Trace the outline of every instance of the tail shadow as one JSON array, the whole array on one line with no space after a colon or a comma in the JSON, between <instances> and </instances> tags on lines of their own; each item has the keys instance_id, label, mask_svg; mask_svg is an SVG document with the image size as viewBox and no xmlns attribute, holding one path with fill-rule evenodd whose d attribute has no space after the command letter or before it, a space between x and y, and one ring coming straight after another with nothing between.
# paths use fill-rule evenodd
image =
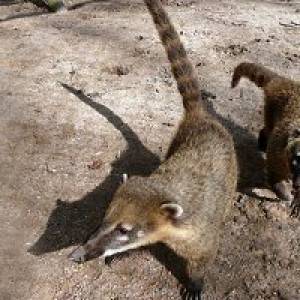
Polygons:
<instances>
[{"instance_id":1,"label":"tail shadow","mask_svg":"<svg viewBox=\"0 0 300 300\"><path fill-rule=\"evenodd\" d=\"M52 14L57 13L57 11L49 11L49 9L47 9L47 6L42 4L40 6L37 2L35 5L43 9L43 11L41 11L35 12L37 11L30 12L20 13L12 15L2 18L0 18L0 22L4 22L16 19L20 19L32 17L36 17L38 16ZM89 0L81 2L68 6L64 6L65 11L70 11L80 9L80 8L90 4L101 2L109 2L109 0ZM10 2L6 3L1 3L0 1L0 7L2 6L6 6L16 4L20 2L5 0Z\"/></svg>"},{"instance_id":2,"label":"tail shadow","mask_svg":"<svg viewBox=\"0 0 300 300\"><path fill-rule=\"evenodd\" d=\"M239 172L238 181L238 192L244 192L251 187L265 187L264 168L264 159L261 153L258 149L257 137L256 137L246 129L239 125L229 118L226 118L221 115L217 113L213 106L213 102L208 98L213 94L206 90L202 90L202 97L209 113L216 117L223 126L229 131L233 138L236 152L237 156Z\"/></svg>"},{"instance_id":3,"label":"tail shadow","mask_svg":"<svg viewBox=\"0 0 300 300\"><path fill-rule=\"evenodd\" d=\"M229 131L232 134L234 142L237 155L238 165L239 171L238 182L238 186L237 190L242 193L248 193L249 189L254 187L258 188L266 188L264 168L265 162L262 153L258 152L257 142L257 138L246 129L234 123L232 120L224 118L221 116L217 117L220 121Z\"/></svg>"},{"instance_id":4,"label":"tail shadow","mask_svg":"<svg viewBox=\"0 0 300 300\"><path fill-rule=\"evenodd\" d=\"M19 3L21 1L15 0L0 0L0 6L9 6L14 5Z\"/></svg>"},{"instance_id":5,"label":"tail shadow","mask_svg":"<svg viewBox=\"0 0 300 300\"><path fill-rule=\"evenodd\" d=\"M126 173L129 177L133 175L146 176L153 172L158 166L160 162L159 157L151 152L143 145L134 131L107 107L94 101L80 91L66 84L62 83L63 87L75 95L82 101L94 109L108 120L114 127L120 131L127 142L127 148L112 164L112 171L101 184L92 191L79 200L71 203L65 202L61 200L57 200L57 205L49 217L45 231L32 247L28 250L31 254L38 255L59 250L74 245L80 244L100 225L106 210L116 190L122 182L121 174Z\"/></svg>"},{"instance_id":6,"label":"tail shadow","mask_svg":"<svg viewBox=\"0 0 300 300\"><path fill-rule=\"evenodd\" d=\"M41 12L34 12L20 13L15 15L11 15L3 18L0 18L0 22L4 22L16 19L32 17L35 17L43 15L51 14L52 13L48 11L45 11Z\"/></svg>"}]
</instances>

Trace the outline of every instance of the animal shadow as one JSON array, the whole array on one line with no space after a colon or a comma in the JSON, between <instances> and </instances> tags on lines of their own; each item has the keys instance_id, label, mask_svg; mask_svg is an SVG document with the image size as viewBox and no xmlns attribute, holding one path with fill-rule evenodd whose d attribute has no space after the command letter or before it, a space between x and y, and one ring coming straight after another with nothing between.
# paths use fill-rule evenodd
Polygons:
<instances>
[{"instance_id":1,"label":"animal shadow","mask_svg":"<svg viewBox=\"0 0 300 300\"><path fill-rule=\"evenodd\" d=\"M234 122L230 118L226 118L221 115L217 113L213 106L213 102L209 100L211 93L208 91L202 89L202 98L209 113L216 117L221 124L229 131L233 138L237 157L239 173L238 178L238 191L243 193L253 187L265 187L264 164L264 159L261 152L258 151L258 145L257 138L251 133L246 129L242 127Z\"/></svg>"},{"instance_id":2,"label":"animal shadow","mask_svg":"<svg viewBox=\"0 0 300 300\"><path fill-rule=\"evenodd\" d=\"M44 11L42 12L32 12L20 13L16 15L12 15L2 18L0 18L0 22L3 22L12 20L17 19L21 19L31 17L36 17L38 16L50 14L52 12Z\"/></svg>"},{"instance_id":3,"label":"animal shadow","mask_svg":"<svg viewBox=\"0 0 300 300\"><path fill-rule=\"evenodd\" d=\"M146 176L152 173L158 166L160 162L159 157L147 149L142 143L134 131L107 107L94 101L80 91L66 84L62 83L63 87L75 95L82 101L94 109L108 120L114 127L120 131L127 142L127 148L112 164L110 173L103 182L92 191L79 200L71 203L57 200L57 205L49 217L45 231L33 246L28 250L31 254L38 255L59 250L74 245L83 243L90 234L100 225L106 210L115 192L122 182L122 174L126 173L129 177L135 175Z\"/></svg>"}]
</instances>

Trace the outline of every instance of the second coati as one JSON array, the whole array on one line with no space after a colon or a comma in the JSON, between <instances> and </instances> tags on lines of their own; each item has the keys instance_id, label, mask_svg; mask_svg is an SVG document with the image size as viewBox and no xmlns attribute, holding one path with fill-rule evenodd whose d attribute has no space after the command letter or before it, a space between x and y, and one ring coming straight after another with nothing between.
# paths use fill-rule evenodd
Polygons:
<instances>
[{"instance_id":1,"label":"second coati","mask_svg":"<svg viewBox=\"0 0 300 300\"><path fill-rule=\"evenodd\" d=\"M156 0L144 0L155 24L171 65L173 74L177 82L178 89L182 97L185 112L176 134L170 146L165 160L155 172L148 177L130 177L117 191L107 211L102 224L96 233L83 245L69 255L72 260L79 262L98 256L105 257L113 255L117 253L160 242L164 243L187 262L185 271L188 279L184 284L187 299L200 299L203 281L209 264L214 260L218 247L218 242L225 218L229 212L235 197L237 178L237 167L236 156L232 137L222 125L210 114L206 111L201 94L197 77L177 33L169 19L160 1Z\"/></svg>"},{"instance_id":2,"label":"second coati","mask_svg":"<svg viewBox=\"0 0 300 300\"><path fill-rule=\"evenodd\" d=\"M232 87L236 87L242 77L246 77L264 90L265 97L264 114L264 127L260 132L258 142L259 150L266 151L267 157L267 165L268 179L271 186L278 197L292 202L292 213L296 215L300 215L300 201L299 197L293 198L291 193L287 186L287 183L291 178L295 189L300 185L300 83L286 78L260 65L252 63L242 63L235 68L232 80Z\"/></svg>"}]
</instances>

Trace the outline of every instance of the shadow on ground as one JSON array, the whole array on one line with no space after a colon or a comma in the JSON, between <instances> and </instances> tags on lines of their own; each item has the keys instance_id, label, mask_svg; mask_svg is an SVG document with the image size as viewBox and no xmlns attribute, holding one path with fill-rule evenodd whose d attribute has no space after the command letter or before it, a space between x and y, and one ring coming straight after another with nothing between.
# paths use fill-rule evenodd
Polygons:
<instances>
[{"instance_id":1,"label":"shadow on ground","mask_svg":"<svg viewBox=\"0 0 300 300\"><path fill-rule=\"evenodd\" d=\"M75 95L82 101L94 109L107 119L114 127L120 131L127 142L127 149L111 164L112 170L108 177L97 187L80 200L70 203L65 202L58 200L57 205L49 217L46 230L35 244L29 250L30 253L38 255L59 250L74 245L82 243L101 223L103 217L107 207L115 192L122 182L122 174L126 173L129 177L135 175L146 176L152 173L158 166L160 161L158 156L149 151L141 142L135 132L107 107L94 101L79 90L62 83L63 87Z\"/></svg>"},{"instance_id":2,"label":"shadow on ground","mask_svg":"<svg viewBox=\"0 0 300 300\"><path fill-rule=\"evenodd\" d=\"M123 3L119 1L101 0L89 0L85 1L82 1L66 7L65 8L66 11L70 11L79 9L87 5L93 4L97 4L104 3L109 5L105 8L112 11L115 9L119 9L126 8L128 7L128 3ZM42 15L57 13L60 12L51 12L47 10L47 6L45 5L39 5L35 4L41 9L43 9L43 11L34 11L30 12L13 14L3 18L0 18L0 22L10 21L11 20L23 18L34 17ZM7 6L11 5L18 4L20 3L18 1L10 0L6 0L9 2L0 2L0 7L3 6Z\"/></svg>"},{"instance_id":3,"label":"shadow on ground","mask_svg":"<svg viewBox=\"0 0 300 300\"><path fill-rule=\"evenodd\" d=\"M213 115L226 127L233 137L237 156L239 172L238 179L238 191L243 192L248 189L252 187L265 187L264 174L264 160L262 154L258 151L257 142L257 138L246 129L240 126L230 119L222 116L215 111L213 104L210 98L211 93L204 90L202 91L203 95L202 96L205 102L207 110Z\"/></svg>"},{"instance_id":4,"label":"shadow on ground","mask_svg":"<svg viewBox=\"0 0 300 300\"><path fill-rule=\"evenodd\" d=\"M0 6L8 6L17 4L21 1L15 0L0 0Z\"/></svg>"},{"instance_id":5,"label":"shadow on ground","mask_svg":"<svg viewBox=\"0 0 300 300\"><path fill-rule=\"evenodd\" d=\"M0 22L3 22L12 20L17 19L21 19L31 17L35 17L43 15L49 14L52 12L44 11L42 12L32 12L24 13L20 13L16 15L11 15L0 19Z\"/></svg>"}]
</instances>

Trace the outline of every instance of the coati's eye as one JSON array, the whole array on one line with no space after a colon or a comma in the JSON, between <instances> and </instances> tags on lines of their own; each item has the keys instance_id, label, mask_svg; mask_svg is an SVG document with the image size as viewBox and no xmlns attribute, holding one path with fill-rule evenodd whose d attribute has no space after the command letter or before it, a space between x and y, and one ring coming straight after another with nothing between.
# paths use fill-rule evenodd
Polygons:
<instances>
[{"instance_id":1,"label":"coati's eye","mask_svg":"<svg viewBox=\"0 0 300 300\"><path fill-rule=\"evenodd\" d=\"M123 227L119 227L121 228L118 228L119 233L124 235L128 233L128 230Z\"/></svg>"},{"instance_id":2,"label":"coati's eye","mask_svg":"<svg viewBox=\"0 0 300 300\"><path fill-rule=\"evenodd\" d=\"M129 224L119 224L116 229L117 229L120 234L124 235L131 231L133 227Z\"/></svg>"}]
</instances>

